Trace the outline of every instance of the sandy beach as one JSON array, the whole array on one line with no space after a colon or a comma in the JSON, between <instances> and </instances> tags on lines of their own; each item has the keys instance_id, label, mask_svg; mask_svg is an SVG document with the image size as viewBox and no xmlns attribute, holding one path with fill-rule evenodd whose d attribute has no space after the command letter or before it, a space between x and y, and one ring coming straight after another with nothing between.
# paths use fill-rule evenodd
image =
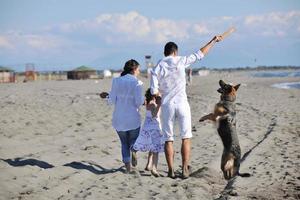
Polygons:
<instances>
[{"instance_id":1,"label":"sandy beach","mask_svg":"<svg viewBox=\"0 0 300 200\"><path fill-rule=\"evenodd\" d=\"M174 180L166 177L156 178L144 169L146 163L147 153L138 153L138 165L134 174L125 174L121 158L119 138L111 125L113 107L107 105L96 93L110 90L111 79L70 81L41 81L11 84L0 84L0 199L105 199L205 199L300 199L300 89L281 89L270 86L276 83L287 82L299 82L299 77L264 78L250 76L248 72L216 72L204 77L193 77L193 85L186 87L192 113L193 132L191 161L192 173L190 178L185 180L178 178ZM240 171L249 173L253 176L246 178L237 177L229 183L223 178L220 168L220 163L223 146L213 124L209 122L198 123L199 118L205 114L211 112L215 103L219 101L218 83L220 79L230 82L242 84L237 94L237 130L242 152L243 160ZM180 138L177 136L175 143L176 154L175 159L176 170L181 173ZM166 176L167 168L164 154L160 154L158 169ZM141 78L145 90L149 85L149 79ZM145 108L141 108L141 113L144 118Z\"/></svg>"}]
</instances>

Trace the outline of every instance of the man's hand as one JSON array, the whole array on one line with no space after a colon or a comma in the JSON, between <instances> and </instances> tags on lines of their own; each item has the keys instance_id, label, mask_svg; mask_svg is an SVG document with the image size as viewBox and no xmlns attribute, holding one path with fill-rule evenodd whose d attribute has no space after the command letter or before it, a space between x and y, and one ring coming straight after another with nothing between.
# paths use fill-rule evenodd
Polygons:
<instances>
[{"instance_id":1,"label":"man's hand","mask_svg":"<svg viewBox=\"0 0 300 200\"><path fill-rule=\"evenodd\" d=\"M223 40L223 37L220 35L216 35L218 36L214 36L213 40L216 42L219 42Z\"/></svg>"},{"instance_id":2,"label":"man's hand","mask_svg":"<svg viewBox=\"0 0 300 200\"><path fill-rule=\"evenodd\" d=\"M203 54L206 55L210 50L216 42L218 42L222 41L223 37L220 35L216 35L218 36L214 36L205 46L200 49Z\"/></svg>"},{"instance_id":3,"label":"man's hand","mask_svg":"<svg viewBox=\"0 0 300 200\"><path fill-rule=\"evenodd\" d=\"M110 95L106 92L103 92L99 94L101 98L106 98Z\"/></svg>"}]
</instances>

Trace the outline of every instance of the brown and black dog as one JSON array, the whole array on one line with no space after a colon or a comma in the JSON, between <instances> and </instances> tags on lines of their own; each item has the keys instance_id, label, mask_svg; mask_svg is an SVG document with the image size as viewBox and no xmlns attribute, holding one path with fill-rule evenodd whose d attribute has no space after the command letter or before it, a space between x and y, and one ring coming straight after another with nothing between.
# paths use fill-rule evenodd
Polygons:
<instances>
[{"instance_id":1,"label":"brown and black dog","mask_svg":"<svg viewBox=\"0 0 300 200\"><path fill-rule=\"evenodd\" d=\"M241 158L241 151L236 130L236 111L235 107L236 93L241 84L235 85L227 84L221 79L219 82L220 87L217 91L221 94L220 101L215 105L214 112L204 116L199 120L201 122L206 120L210 120L217 123L217 130L220 137L222 141L224 147L222 156L221 161L221 169L223 173L225 179L228 180L238 175L246 177L250 174L243 174L239 173L240 162Z\"/></svg>"}]
</instances>

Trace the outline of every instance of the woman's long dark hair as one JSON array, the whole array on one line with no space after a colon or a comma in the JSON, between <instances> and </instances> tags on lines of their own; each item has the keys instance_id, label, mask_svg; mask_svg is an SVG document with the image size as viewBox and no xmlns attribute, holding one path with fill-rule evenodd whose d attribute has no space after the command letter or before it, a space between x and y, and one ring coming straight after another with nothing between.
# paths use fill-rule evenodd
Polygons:
<instances>
[{"instance_id":1,"label":"woman's long dark hair","mask_svg":"<svg viewBox=\"0 0 300 200\"><path fill-rule=\"evenodd\" d=\"M123 69L123 73L122 71L121 76L123 76L129 74L130 74L139 67L139 64L136 60L132 59L130 60L128 60L125 64Z\"/></svg>"}]
</instances>

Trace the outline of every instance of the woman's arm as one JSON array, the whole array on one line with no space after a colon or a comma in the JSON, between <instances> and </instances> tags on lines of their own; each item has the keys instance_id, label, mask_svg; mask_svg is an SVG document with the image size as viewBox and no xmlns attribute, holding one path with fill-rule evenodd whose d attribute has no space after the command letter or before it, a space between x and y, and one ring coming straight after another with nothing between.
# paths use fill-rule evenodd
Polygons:
<instances>
[{"instance_id":1,"label":"woman's arm","mask_svg":"<svg viewBox=\"0 0 300 200\"><path fill-rule=\"evenodd\" d=\"M114 104L116 103L117 95L117 80L114 78L112 81L112 86L111 90L107 96L108 96L108 103L110 104Z\"/></svg>"}]
</instances>

